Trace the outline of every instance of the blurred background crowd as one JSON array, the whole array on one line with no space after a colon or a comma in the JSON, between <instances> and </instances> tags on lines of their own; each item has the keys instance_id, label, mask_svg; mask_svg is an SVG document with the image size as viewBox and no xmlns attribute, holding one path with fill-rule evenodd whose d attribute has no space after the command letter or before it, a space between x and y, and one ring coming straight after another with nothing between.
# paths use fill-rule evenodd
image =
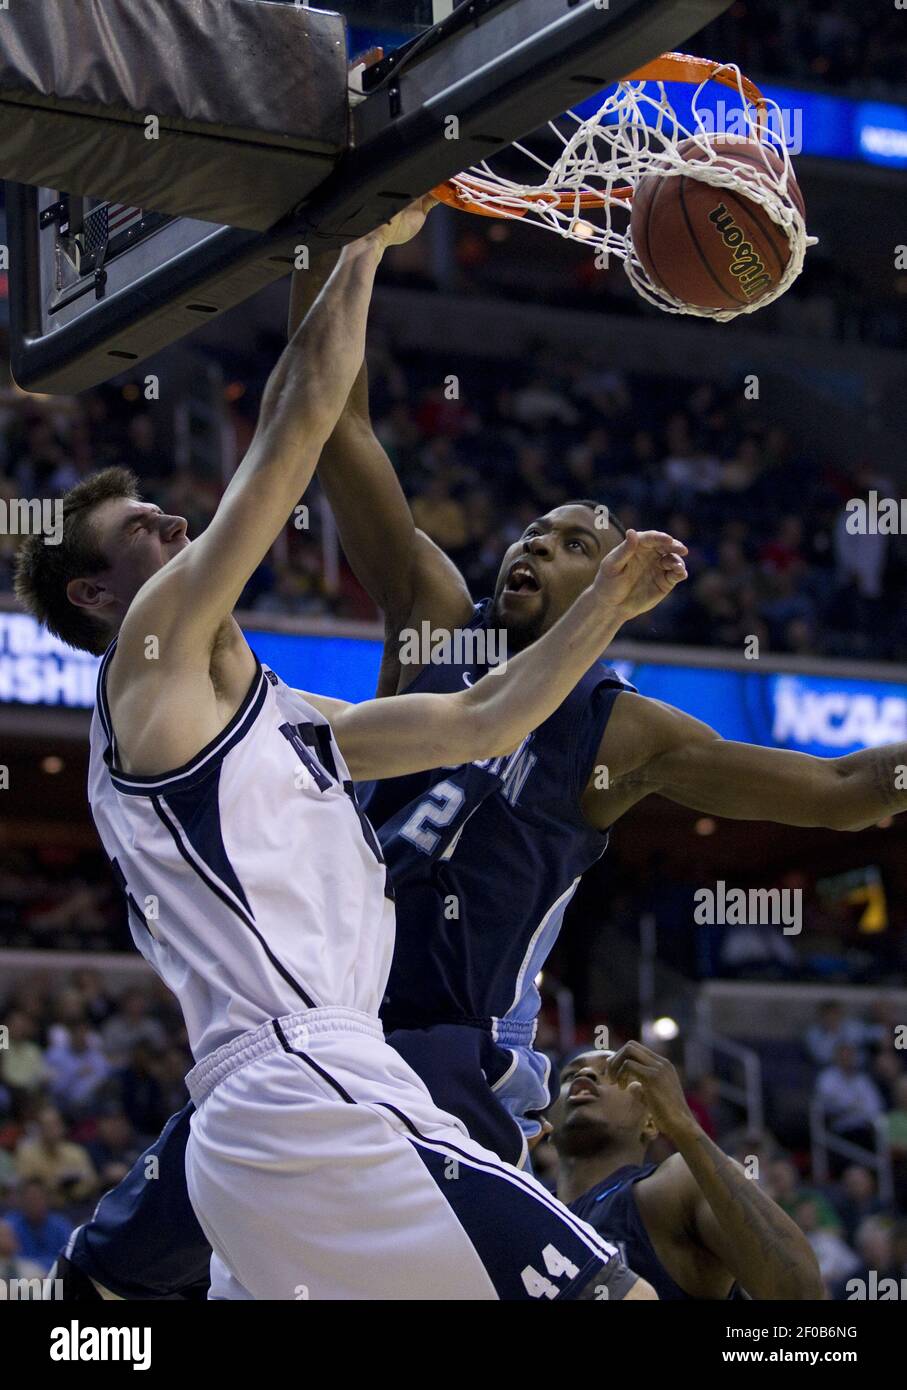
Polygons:
<instances>
[{"instance_id":1,"label":"blurred background crowd","mask_svg":"<svg viewBox=\"0 0 907 1390\"><path fill-rule=\"evenodd\" d=\"M653 641L736 648L755 635L762 651L900 660L907 654L907 547L903 535L854 534L848 527L848 502L892 495L893 483L869 458L834 457L776 423L759 401L708 382L692 389L677 380L622 373L581 358L566 361L542 346L520 364L457 359L456 383L444 386L449 357L395 355L380 337L370 357L373 424L412 501L416 521L462 568L476 599L493 592L503 553L533 519L571 498L594 498L608 507L625 526L665 528L690 546L690 582L652 618L639 621L624 635ZM0 498L58 495L92 470L110 463L126 464L138 474L144 495L168 512L187 516L194 535L208 523L227 480L209 471L180 469L157 437L155 416L121 388L105 388L73 400L27 397L10 387L0 405ZM240 607L254 613L375 618L375 609L344 565L332 590L326 582L317 507L307 530L291 529L245 590ZM10 588L15 537L0 537L0 591ZM234 418L237 439L248 435L249 403Z\"/></svg>"},{"instance_id":2,"label":"blurred background crowd","mask_svg":"<svg viewBox=\"0 0 907 1390\"><path fill-rule=\"evenodd\" d=\"M742 67L766 77L795 80L798 86L810 83L871 96L903 96L907 88L907 37L897 5L854 6L847 0L826 0L806 6L769 5L739 0L707 29L708 41L694 50L712 54L732 51Z\"/></svg>"}]
</instances>

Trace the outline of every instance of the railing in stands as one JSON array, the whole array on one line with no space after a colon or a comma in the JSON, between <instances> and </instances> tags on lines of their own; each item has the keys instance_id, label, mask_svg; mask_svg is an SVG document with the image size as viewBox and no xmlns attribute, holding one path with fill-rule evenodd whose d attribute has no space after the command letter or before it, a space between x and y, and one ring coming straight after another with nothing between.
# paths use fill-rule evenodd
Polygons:
<instances>
[{"instance_id":1,"label":"railing in stands","mask_svg":"<svg viewBox=\"0 0 907 1390\"><path fill-rule=\"evenodd\" d=\"M764 1120L763 1088L761 1059L755 1050L730 1039L699 1023L685 1040L685 1065L689 1078L704 1071L715 1073L720 1097L736 1106L745 1112L747 1130L755 1134L762 1131ZM739 1068L738 1079L728 1079L717 1074L716 1059L724 1057Z\"/></svg>"},{"instance_id":2,"label":"railing in stands","mask_svg":"<svg viewBox=\"0 0 907 1390\"><path fill-rule=\"evenodd\" d=\"M828 1182L830 1173L829 1154L834 1154L873 1171L876 1176L878 1195L881 1201L887 1204L893 1201L894 1185L891 1153L885 1117L877 1116L871 1127L875 1141L875 1147L871 1148L843 1137L828 1126L826 1114L819 1099L814 1099L810 1106L810 1128L813 1176L819 1184Z\"/></svg>"}]
</instances>

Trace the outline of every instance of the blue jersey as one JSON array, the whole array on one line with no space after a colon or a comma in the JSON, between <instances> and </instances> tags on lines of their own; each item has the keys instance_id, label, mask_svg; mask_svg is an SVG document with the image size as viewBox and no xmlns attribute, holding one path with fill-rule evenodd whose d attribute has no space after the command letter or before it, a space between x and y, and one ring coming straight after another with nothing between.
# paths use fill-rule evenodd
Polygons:
<instances>
[{"instance_id":1,"label":"blue jersey","mask_svg":"<svg viewBox=\"0 0 907 1390\"><path fill-rule=\"evenodd\" d=\"M488 1030L503 1043L530 1041L540 1002L534 980L554 946L567 907L583 873L603 855L609 837L585 821L579 803L595 767L599 745L617 694L631 687L603 663L594 664L557 711L510 756L369 784L359 789L363 807L376 827L395 890L397 909L396 946L382 1015L388 1030L460 1023ZM426 666L406 692L454 692L486 675L487 666L450 662ZM471 625L475 630L490 624L491 602L477 606Z\"/></svg>"},{"instance_id":2,"label":"blue jersey","mask_svg":"<svg viewBox=\"0 0 907 1390\"><path fill-rule=\"evenodd\" d=\"M552 1100L551 1061L533 1048L540 997L534 981L555 944L567 908L583 873L603 855L609 837L585 821L579 804L596 765L599 746L618 693L631 687L603 663L594 663L559 708L513 755L360 786L359 797L377 831L396 894L397 934L388 986L381 1012L391 1043L423 1078L438 1105L463 1119L473 1136L514 1164L527 1161L527 1141L540 1131L539 1114ZM406 692L451 693L482 678L496 679L486 664L455 660L426 666ZM491 601L477 605L469 628L477 632L491 626Z\"/></svg>"},{"instance_id":3,"label":"blue jersey","mask_svg":"<svg viewBox=\"0 0 907 1390\"><path fill-rule=\"evenodd\" d=\"M601 1233L607 1232L609 1240L618 1246L624 1260L636 1274L651 1284L662 1301L693 1299L673 1279L657 1255L638 1208L635 1193L636 1184L654 1172L658 1165L627 1165L617 1170L573 1202L570 1209ZM740 1298L739 1292L735 1284L727 1297Z\"/></svg>"}]
</instances>

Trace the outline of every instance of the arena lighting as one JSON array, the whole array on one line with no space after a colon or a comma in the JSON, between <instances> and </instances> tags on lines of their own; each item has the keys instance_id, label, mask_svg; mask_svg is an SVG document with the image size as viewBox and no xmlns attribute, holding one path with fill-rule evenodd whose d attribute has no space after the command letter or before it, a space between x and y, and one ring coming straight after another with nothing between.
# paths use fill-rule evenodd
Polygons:
<instances>
[{"instance_id":1,"label":"arena lighting","mask_svg":"<svg viewBox=\"0 0 907 1390\"><path fill-rule=\"evenodd\" d=\"M678 1023L672 1018L665 1015L651 1022L651 1032L653 1037L660 1041L674 1041L679 1035L680 1030Z\"/></svg>"},{"instance_id":2,"label":"arena lighting","mask_svg":"<svg viewBox=\"0 0 907 1390\"><path fill-rule=\"evenodd\" d=\"M55 775L61 773L65 767L65 761L58 756L54 755L49 755L42 759L41 766L42 771L49 775Z\"/></svg>"}]
</instances>

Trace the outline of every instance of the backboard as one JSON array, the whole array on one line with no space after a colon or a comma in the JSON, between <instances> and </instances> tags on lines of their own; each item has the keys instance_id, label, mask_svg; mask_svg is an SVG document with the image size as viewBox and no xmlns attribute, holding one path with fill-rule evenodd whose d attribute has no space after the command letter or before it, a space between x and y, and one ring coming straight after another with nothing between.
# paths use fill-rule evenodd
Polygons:
<instances>
[{"instance_id":1,"label":"backboard","mask_svg":"<svg viewBox=\"0 0 907 1390\"><path fill-rule=\"evenodd\" d=\"M37 188L20 182L7 184L12 365L15 378L26 389L70 393L89 388L125 371L290 271L300 254L362 236L437 184L510 144L665 50L677 47L730 5L731 0L461 0L338 0L351 57L379 44L386 57L364 73L361 92L350 102L348 147L325 164L325 178L268 231L243 230L194 218L172 217L120 202L69 197L65 189ZM265 26L277 5L254 0ZM4 145L0 141L0 175L6 173ZM450 138L450 116L456 116L456 138ZM277 0L305 11L295 0Z\"/></svg>"},{"instance_id":2,"label":"backboard","mask_svg":"<svg viewBox=\"0 0 907 1390\"><path fill-rule=\"evenodd\" d=\"M435 24L447 18L462 0L338 0L331 6L345 17L349 25L351 55L355 53L362 41L362 34L373 36L380 32L395 47L420 34Z\"/></svg>"}]
</instances>

